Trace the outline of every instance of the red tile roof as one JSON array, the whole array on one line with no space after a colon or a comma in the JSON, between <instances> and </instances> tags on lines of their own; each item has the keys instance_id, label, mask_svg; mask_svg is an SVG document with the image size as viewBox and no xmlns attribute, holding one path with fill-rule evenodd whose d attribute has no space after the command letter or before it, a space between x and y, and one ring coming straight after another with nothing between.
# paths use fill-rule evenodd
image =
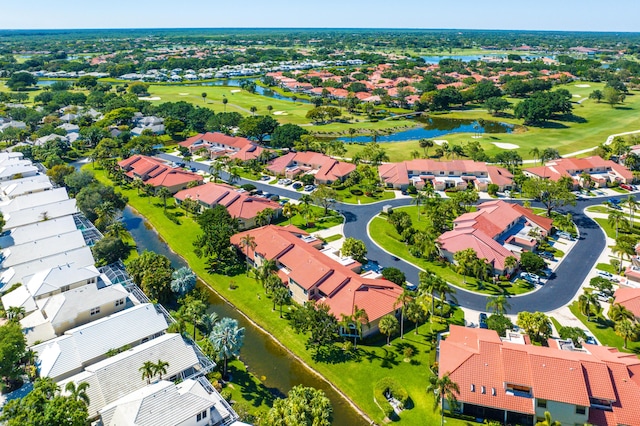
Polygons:
<instances>
[{"instance_id":1,"label":"red tile roof","mask_svg":"<svg viewBox=\"0 0 640 426\"><path fill-rule=\"evenodd\" d=\"M329 306L331 312L338 317L342 314L351 315L356 307L366 310L370 323L395 310L395 301L402 290L399 286L382 279L376 280L363 278L348 267L341 264L317 250L318 240L303 240L300 236L308 235L293 227L281 227L270 225L236 234L231 239L232 244L242 249L240 242L244 235L251 234L256 244L255 251L249 251L249 257L253 260L255 253L266 259L274 259L287 270L286 277L306 290L317 288L324 295L320 300Z\"/></svg>"},{"instance_id":2,"label":"red tile roof","mask_svg":"<svg viewBox=\"0 0 640 426\"><path fill-rule=\"evenodd\" d=\"M550 179L556 181L563 177L571 177L575 178L584 172L591 173L604 173L611 172L620 178L629 181L633 179L633 174L628 168L613 161L609 160L605 160L598 156L592 156L584 158L562 158L553 160L548 162L543 166L539 166L525 169L528 173L536 176Z\"/></svg>"},{"instance_id":3,"label":"red tile roof","mask_svg":"<svg viewBox=\"0 0 640 426\"><path fill-rule=\"evenodd\" d=\"M541 347L528 344L517 344L506 341L502 342L495 331L469 328L452 325L449 336L440 342L439 375L450 373L450 378L460 386L458 401L522 413L535 414L533 397L542 399L589 407L589 422L601 426L612 426L620 424L635 425L640 417L640 406L637 402L640 397L640 361L634 354L623 354L613 348L585 345L587 351L571 351L550 347ZM512 395L505 390L507 385L530 387L533 398ZM612 401L612 411L608 412L592 407L590 398ZM480 392L484 385L486 393Z\"/></svg>"},{"instance_id":4,"label":"red tile roof","mask_svg":"<svg viewBox=\"0 0 640 426\"><path fill-rule=\"evenodd\" d=\"M179 168L174 168L165 162L155 158L140 155L136 155L126 159L122 160L118 163L128 177L141 179L147 184L153 185L155 188L162 186L169 188L186 184L192 181L202 181L203 177L197 174L189 172Z\"/></svg>"},{"instance_id":5,"label":"red tile roof","mask_svg":"<svg viewBox=\"0 0 640 426\"><path fill-rule=\"evenodd\" d=\"M383 181L390 184L405 185L409 184L409 175L429 175L440 176L440 172L446 173L440 177L449 177L449 172L453 172L455 176L461 176L462 174L483 176L488 178L493 182L499 185L506 185L512 183L512 175L505 169L494 166L488 166L486 163L467 160L437 161L429 159L415 159L413 160L395 163L382 164L379 168L379 175Z\"/></svg>"},{"instance_id":6,"label":"red tile roof","mask_svg":"<svg viewBox=\"0 0 640 426\"><path fill-rule=\"evenodd\" d=\"M244 193L238 192L236 188L224 184L209 183L195 187L183 190L175 194L176 199L183 201L187 198L191 198L211 207L217 204L225 206L231 216L239 219L248 220L254 219L260 211L270 208L275 211L279 211L281 207L278 203L262 198L254 197Z\"/></svg>"},{"instance_id":7,"label":"red tile roof","mask_svg":"<svg viewBox=\"0 0 640 426\"><path fill-rule=\"evenodd\" d=\"M296 165L312 169L317 170L315 177L319 181L327 181L331 182L343 179L356 169L355 165L351 163L342 162L320 153L308 151L304 152L291 152L270 162L267 169L276 174L284 174L286 169Z\"/></svg>"},{"instance_id":8,"label":"red tile roof","mask_svg":"<svg viewBox=\"0 0 640 426\"><path fill-rule=\"evenodd\" d=\"M626 308L633 313L636 318L640 318L640 289L636 288L620 287L615 291L614 295L615 303L618 303Z\"/></svg>"},{"instance_id":9,"label":"red tile roof","mask_svg":"<svg viewBox=\"0 0 640 426\"><path fill-rule=\"evenodd\" d=\"M203 134L199 134L189 138L184 141L179 143L179 145L188 148L193 151L201 148L210 149L213 155L226 155L233 160L235 158L246 161L256 158L265 150L249 139L242 137L229 136L219 132L208 132Z\"/></svg>"}]
</instances>

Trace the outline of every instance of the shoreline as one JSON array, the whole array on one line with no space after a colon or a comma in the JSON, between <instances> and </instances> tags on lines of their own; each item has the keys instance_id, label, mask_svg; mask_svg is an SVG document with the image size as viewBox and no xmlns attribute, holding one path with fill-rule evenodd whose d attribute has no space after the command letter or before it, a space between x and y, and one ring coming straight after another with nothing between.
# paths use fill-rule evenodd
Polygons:
<instances>
[{"instance_id":1,"label":"shoreline","mask_svg":"<svg viewBox=\"0 0 640 426\"><path fill-rule=\"evenodd\" d=\"M361 409L340 389L326 378L319 372L287 347L281 342L271 333L257 323L233 303L229 299L213 288L214 287L199 275L198 279L213 293L226 303L232 307L250 323L279 346L285 350L287 354L291 356L295 359L309 371L328 385L362 417L367 422L371 425L376 425L376 423ZM184 261L188 265L190 264L181 254L174 251L170 244L166 241L149 220L143 215L131 204L127 203L127 206L138 216L142 218L149 227L167 246L170 251ZM247 364L239 357L239 359L251 374L256 377Z\"/></svg>"}]
</instances>

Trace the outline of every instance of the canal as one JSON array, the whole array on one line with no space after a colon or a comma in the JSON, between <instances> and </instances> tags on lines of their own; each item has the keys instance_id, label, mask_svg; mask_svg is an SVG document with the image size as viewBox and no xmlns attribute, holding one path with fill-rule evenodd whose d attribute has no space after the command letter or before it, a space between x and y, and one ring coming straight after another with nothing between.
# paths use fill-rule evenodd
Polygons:
<instances>
[{"instance_id":1,"label":"canal","mask_svg":"<svg viewBox=\"0 0 640 426\"><path fill-rule=\"evenodd\" d=\"M240 326L246 328L245 342L241 352L241 359L254 375L262 379L265 386L278 394L285 395L293 386L300 385L308 386L323 390L332 403L334 414L333 424L337 425L364 426L368 423L332 388L324 381L310 371L301 363L275 342L265 333L251 323L232 306L211 290L209 294L210 312L214 311L221 317L231 317L238 320ZM123 212L123 221L136 243L139 252L147 250L167 256L170 260L173 267L177 268L188 265L183 259L170 250L167 244L162 241L144 219L127 206Z\"/></svg>"}]
</instances>

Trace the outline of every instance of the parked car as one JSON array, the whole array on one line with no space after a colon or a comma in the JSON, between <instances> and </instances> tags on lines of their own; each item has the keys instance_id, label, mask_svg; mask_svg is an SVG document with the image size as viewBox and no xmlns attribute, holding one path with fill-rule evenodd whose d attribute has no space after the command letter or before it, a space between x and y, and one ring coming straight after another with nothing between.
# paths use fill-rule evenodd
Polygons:
<instances>
[{"instance_id":1,"label":"parked car","mask_svg":"<svg viewBox=\"0 0 640 426\"><path fill-rule=\"evenodd\" d=\"M550 260L554 260L555 258L554 254L546 251L544 252L539 253L539 256L545 259Z\"/></svg>"},{"instance_id":2,"label":"parked car","mask_svg":"<svg viewBox=\"0 0 640 426\"><path fill-rule=\"evenodd\" d=\"M292 188L297 190L298 189L302 187L302 183L300 182L295 182L294 184L293 182Z\"/></svg>"},{"instance_id":3,"label":"parked car","mask_svg":"<svg viewBox=\"0 0 640 426\"><path fill-rule=\"evenodd\" d=\"M487 329L488 328L487 323L487 314L485 313L480 313L479 316L479 327L485 329Z\"/></svg>"},{"instance_id":4,"label":"parked car","mask_svg":"<svg viewBox=\"0 0 640 426\"><path fill-rule=\"evenodd\" d=\"M315 185L306 185L304 188L305 191L310 192L314 190L315 189Z\"/></svg>"},{"instance_id":5,"label":"parked car","mask_svg":"<svg viewBox=\"0 0 640 426\"><path fill-rule=\"evenodd\" d=\"M292 180L287 178L288 179L284 179L283 182L283 184L286 186L292 184Z\"/></svg>"},{"instance_id":6,"label":"parked car","mask_svg":"<svg viewBox=\"0 0 640 426\"><path fill-rule=\"evenodd\" d=\"M586 335L585 343L589 344L596 345L598 344L595 338L591 333L591 332L587 330L583 330Z\"/></svg>"},{"instance_id":7,"label":"parked car","mask_svg":"<svg viewBox=\"0 0 640 426\"><path fill-rule=\"evenodd\" d=\"M261 176L260 180L263 181L268 181L272 178L270 176L264 175L262 176Z\"/></svg>"},{"instance_id":8,"label":"parked car","mask_svg":"<svg viewBox=\"0 0 640 426\"><path fill-rule=\"evenodd\" d=\"M604 278L611 279L613 278L613 274L610 273L605 271L597 271L598 275Z\"/></svg>"},{"instance_id":9,"label":"parked car","mask_svg":"<svg viewBox=\"0 0 640 426\"><path fill-rule=\"evenodd\" d=\"M609 302L610 296L603 292L597 292L596 294L597 298L600 302L604 302L608 303Z\"/></svg>"},{"instance_id":10,"label":"parked car","mask_svg":"<svg viewBox=\"0 0 640 426\"><path fill-rule=\"evenodd\" d=\"M626 190L631 191L635 189L630 185L626 184L620 184L620 187Z\"/></svg>"}]
</instances>

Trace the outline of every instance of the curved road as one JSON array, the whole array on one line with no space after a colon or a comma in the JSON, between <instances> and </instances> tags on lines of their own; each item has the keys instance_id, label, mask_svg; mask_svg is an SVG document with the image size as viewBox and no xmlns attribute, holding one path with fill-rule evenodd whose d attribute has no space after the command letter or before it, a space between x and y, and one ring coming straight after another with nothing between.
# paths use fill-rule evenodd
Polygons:
<instances>
[{"instance_id":1,"label":"curved road","mask_svg":"<svg viewBox=\"0 0 640 426\"><path fill-rule=\"evenodd\" d=\"M606 241L605 234L597 224L583 213L584 208L602 203L603 198L578 200L576 206L568 206L559 210L563 213L570 213L579 230L580 236L574 247L565 257L550 279L537 291L527 294L510 298L511 312L530 311L548 312L568 304L578 291L584 280L605 247ZM383 205L389 205L396 207L410 205L411 199L394 199L372 204L357 205L338 203L337 210L345 216L344 234L348 237L353 237L365 242L368 250L368 258L384 266L393 266L403 271L409 282L418 283L419 268L384 251L369 238L367 227L370 220L380 212ZM486 310L486 296L464 290L458 287L456 297L458 304L464 307L480 311ZM264 183L241 179L238 184L251 183L263 191L294 199L300 198L301 193L287 189L275 187ZM208 166L197 162L186 162L186 166L208 172ZM181 158L165 154L157 154L159 158L171 161L182 162ZM225 172L221 172L222 179L229 178ZM607 198L624 198L624 196L606 197Z\"/></svg>"}]
</instances>

